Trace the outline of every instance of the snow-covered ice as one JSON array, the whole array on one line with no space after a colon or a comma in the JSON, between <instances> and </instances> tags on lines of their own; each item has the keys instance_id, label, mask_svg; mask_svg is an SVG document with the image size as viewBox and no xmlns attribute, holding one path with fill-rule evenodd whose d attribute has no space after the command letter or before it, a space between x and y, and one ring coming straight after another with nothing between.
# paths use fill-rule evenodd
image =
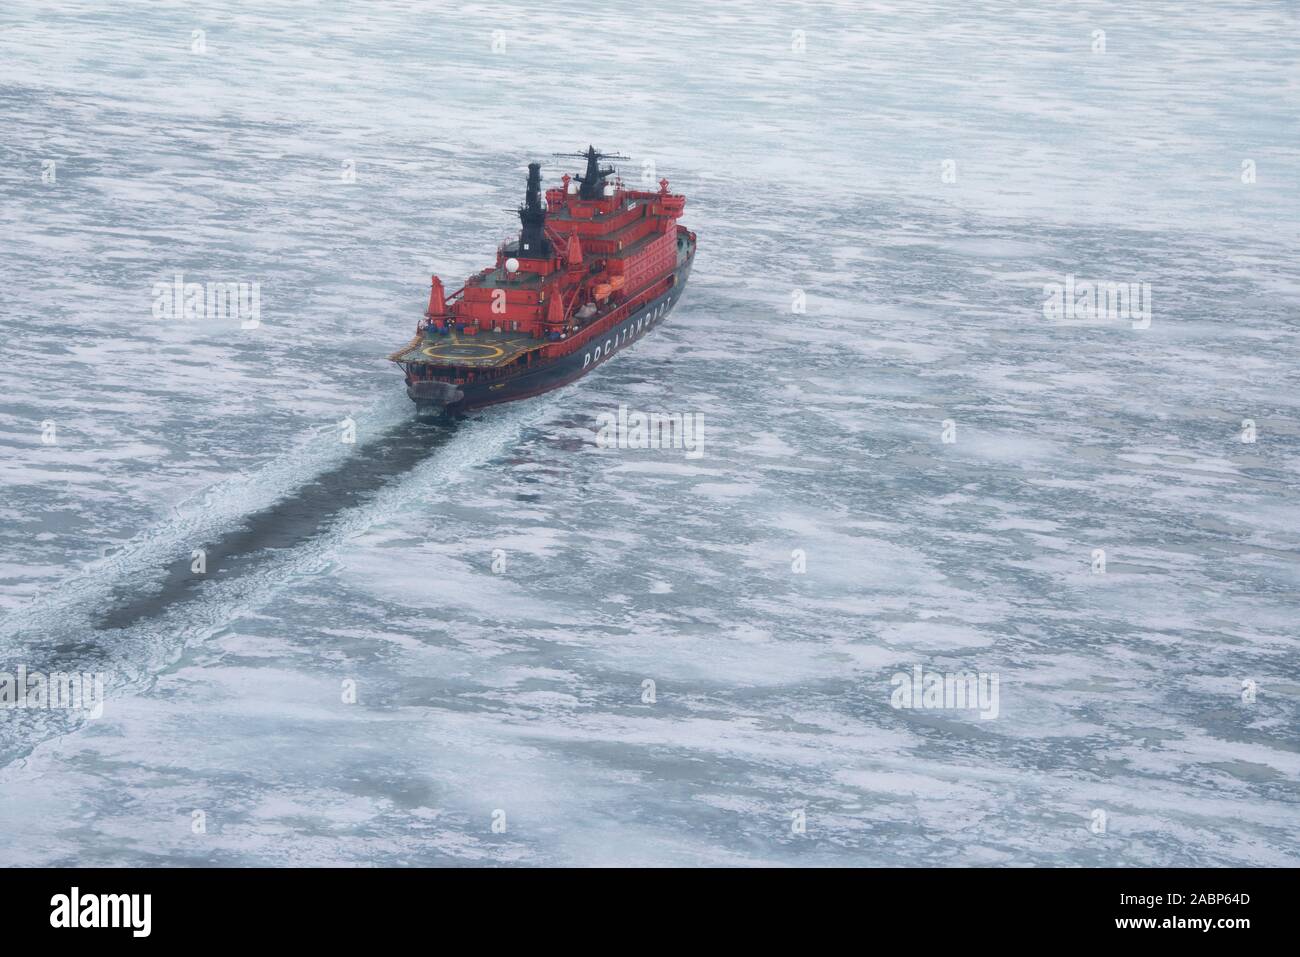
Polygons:
<instances>
[{"instance_id":1,"label":"snow-covered ice","mask_svg":"<svg viewBox=\"0 0 1300 957\"><path fill-rule=\"evenodd\" d=\"M321 9L293 3L103 5L11 0L0 16L0 669L105 671L106 712L0 711L0 864L491 864L1282 865L1300 864L1300 264L1300 82L1295 11L1250 3L927 4L608 3L580 25L528 3L378 3ZM587 146L629 153L625 177L668 176L700 248L684 299L662 328L571 388L438 427L416 423L386 354L409 339L434 271L453 283L486 263L511 225L529 158L553 181L566 168L549 154ZM1044 286L1066 278L1151 285L1152 322L1059 323L1044 317ZM262 324L153 318L153 287L179 273L196 282L260 282ZM891 677L914 668L999 675L999 715L891 707ZM703 414L706 451L597 449L596 418L619 408ZM194 549L208 554L207 575L188 574Z\"/></svg>"}]
</instances>

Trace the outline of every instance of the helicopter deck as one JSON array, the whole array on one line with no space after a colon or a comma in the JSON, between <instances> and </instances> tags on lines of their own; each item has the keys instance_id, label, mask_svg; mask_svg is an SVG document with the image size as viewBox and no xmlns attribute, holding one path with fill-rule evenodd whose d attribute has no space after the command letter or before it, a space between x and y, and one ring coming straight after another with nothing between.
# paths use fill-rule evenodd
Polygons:
<instances>
[{"instance_id":1,"label":"helicopter deck","mask_svg":"<svg viewBox=\"0 0 1300 957\"><path fill-rule=\"evenodd\" d=\"M490 368L502 367L518 361L528 353L546 345L546 341L518 332L500 332L484 331L470 336L453 330L445 334L428 334L415 339L405 348L389 357L396 362L449 367Z\"/></svg>"}]
</instances>

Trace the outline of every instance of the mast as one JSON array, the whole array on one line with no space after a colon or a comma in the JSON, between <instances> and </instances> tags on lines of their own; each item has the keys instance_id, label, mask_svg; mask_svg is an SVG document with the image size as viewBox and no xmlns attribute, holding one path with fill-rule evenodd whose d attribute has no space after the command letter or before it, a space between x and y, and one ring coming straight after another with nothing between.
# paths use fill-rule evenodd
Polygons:
<instances>
[{"instance_id":1,"label":"mast","mask_svg":"<svg viewBox=\"0 0 1300 957\"><path fill-rule=\"evenodd\" d=\"M628 157L618 154L606 154L598 151L589 144L588 151L572 154L554 154L558 156L578 156L586 159L586 171L575 178L581 185L578 198L585 200L597 199L603 196L604 179L616 172L613 166L600 166L600 159L627 159Z\"/></svg>"}]
</instances>

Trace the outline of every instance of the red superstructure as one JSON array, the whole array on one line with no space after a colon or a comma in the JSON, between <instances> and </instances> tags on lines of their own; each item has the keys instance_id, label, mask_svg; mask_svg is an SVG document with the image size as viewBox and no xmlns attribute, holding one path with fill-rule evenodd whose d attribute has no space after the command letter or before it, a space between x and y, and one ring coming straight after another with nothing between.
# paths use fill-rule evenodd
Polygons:
<instances>
[{"instance_id":1,"label":"red superstructure","mask_svg":"<svg viewBox=\"0 0 1300 957\"><path fill-rule=\"evenodd\" d=\"M574 380L661 319L680 294L693 260L696 236L675 222L684 210L685 196L669 192L667 179L660 179L657 190L629 190L599 161L606 156L589 147L585 174L572 178L565 174L559 187L545 190L545 208L541 202L540 164L530 163L526 202L518 211L522 227L518 240L499 246L495 265L469 278L462 288L446 296L440 279L433 277L428 307L414 342L390 358L405 368L410 397L422 406L468 408L535 394Z\"/></svg>"}]
</instances>

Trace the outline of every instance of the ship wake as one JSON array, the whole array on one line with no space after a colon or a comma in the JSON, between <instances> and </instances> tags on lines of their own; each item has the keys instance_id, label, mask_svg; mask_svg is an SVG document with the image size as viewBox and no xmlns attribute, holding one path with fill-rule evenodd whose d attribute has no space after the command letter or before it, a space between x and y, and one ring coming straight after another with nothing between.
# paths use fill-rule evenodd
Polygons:
<instances>
[{"instance_id":1,"label":"ship wake","mask_svg":"<svg viewBox=\"0 0 1300 957\"><path fill-rule=\"evenodd\" d=\"M428 423L411 418L409 405L392 397L357 415L357 443L345 446L334 431L319 431L289 454L209 488L176 507L173 516L0 621L0 659L36 673L103 673L109 708L113 698L142 692L191 645L212 638L240 617L267 605L282 589L327 570L343 545L366 531L412 509L444 502L472 471L502 454L524 429L543 418L551 403L543 401L497 409L469 421ZM10 711L11 720L0 722L0 767L31 751L40 741L76 729L87 717L79 711L28 709ZM195 550L204 551L206 574L193 573Z\"/></svg>"}]
</instances>

